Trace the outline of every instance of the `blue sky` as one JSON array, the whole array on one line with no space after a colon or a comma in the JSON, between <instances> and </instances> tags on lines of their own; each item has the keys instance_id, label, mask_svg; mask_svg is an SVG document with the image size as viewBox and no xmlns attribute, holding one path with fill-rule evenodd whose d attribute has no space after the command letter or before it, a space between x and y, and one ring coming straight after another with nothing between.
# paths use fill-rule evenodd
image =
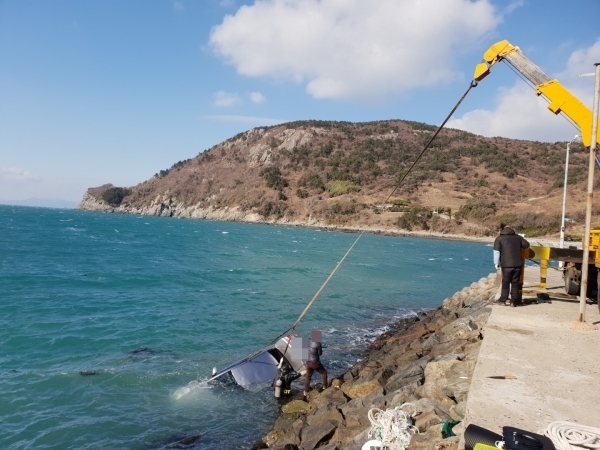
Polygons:
<instances>
[{"instance_id":1,"label":"blue sky","mask_svg":"<svg viewBox=\"0 0 600 450\"><path fill-rule=\"evenodd\" d=\"M118 186L133 186L180 160L190 158L235 134L257 126L302 119L357 121L404 119L439 124L465 90L484 51L497 40L508 39L550 75L557 78L591 107L594 77L579 77L580 73L594 71L593 62L600 62L599 0L500 1L496 0L273 0L251 1L229 0L144 0L83 2L74 0L0 0L0 200L19 200L35 197L79 201L87 188L110 182ZM565 119L545 111L545 103L503 63L468 96L450 125L481 134L547 141L570 140L577 132Z\"/></svg>"}]
</instances>

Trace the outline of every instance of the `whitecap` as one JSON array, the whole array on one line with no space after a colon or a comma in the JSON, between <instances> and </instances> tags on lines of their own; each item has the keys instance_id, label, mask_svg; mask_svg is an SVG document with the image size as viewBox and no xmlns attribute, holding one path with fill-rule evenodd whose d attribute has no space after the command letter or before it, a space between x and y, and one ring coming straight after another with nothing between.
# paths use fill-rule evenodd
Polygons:
<instances>
[{"instance_id":1,"label":"whitecap","mask_svg":"<svg viewBox=\"0 0 600 450\"><path fill-rule=\"evenodd\" d=\"M434 258L429 258L430 261L434 261L436 259Z\"/></svg>"},{"instance_id":2,"label":"whitecap","mask_svg":"<svg viewBox=\"0 0 600 450\"><path fill-rule=\"evenodd\" d=\"M222 231L222 234L228 234L230 233L226 231Z\"/></svg>"}]
</instances>

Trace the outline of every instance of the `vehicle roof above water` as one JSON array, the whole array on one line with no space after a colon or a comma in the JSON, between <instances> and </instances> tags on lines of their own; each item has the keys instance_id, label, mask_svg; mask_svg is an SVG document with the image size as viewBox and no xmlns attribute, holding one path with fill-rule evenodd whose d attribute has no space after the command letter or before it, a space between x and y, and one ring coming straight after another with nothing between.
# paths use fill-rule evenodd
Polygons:
<instances>
[{"instance_id":1,"label":"vehicle roof above water","mask_svg":"<svg viewBox=\"0 0 600 450\"><path fill-rule=\"evenodd\" d=\"M273 345L268 346L257 353L250 355L219 371L212 376L209 381L216 380L229 374L239 386L249 386L254 384L267 383L271 383L277 375L278 365L283 355L284 362L290 365L295 372L302 372L305 368L303 360L307 360L304 356L304 351L307 345L307 340L299 336L289 335L281 338Z\"/></svg>"}]
</instances>

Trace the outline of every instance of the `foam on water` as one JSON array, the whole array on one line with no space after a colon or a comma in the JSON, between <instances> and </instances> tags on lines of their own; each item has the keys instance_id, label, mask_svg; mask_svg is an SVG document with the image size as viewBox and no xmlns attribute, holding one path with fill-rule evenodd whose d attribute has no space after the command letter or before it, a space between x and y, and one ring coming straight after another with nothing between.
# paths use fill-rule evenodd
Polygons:
<instances>
[{"instance_id":1,"label":"foam on water","mask_svg":"<svg viewBox=\"0 0 600 450\"><path fill-rule=\"evenodd\" d=\"M201 380L194 380L190 382L185 386L179 388L171 394L172 399L178 401L185 397L188 401L191 398L195 398L202 393L208 389L211 389L211 385L207 382L208 378Z\"/></svg>"}]
</instances>

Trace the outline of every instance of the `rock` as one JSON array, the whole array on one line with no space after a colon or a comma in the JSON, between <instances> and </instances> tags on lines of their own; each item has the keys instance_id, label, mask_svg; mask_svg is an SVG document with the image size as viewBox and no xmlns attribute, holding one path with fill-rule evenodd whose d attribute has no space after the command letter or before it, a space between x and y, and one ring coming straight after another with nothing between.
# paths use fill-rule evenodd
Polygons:
<instances>
[{"instance_id":1,"label":"rock","mask_svg":"<svg viewBox=\"0 0 600 450\"><path fill-rule=\"evenodd\" d=\"M412 387L414 390L422 384L423 380L423 375L416 375L409 378L396 378L393 380L390 379L386 385L386 390L390 392L394 392L407 387Z\"/></svg>"},{"instance_id":2,"label":"rock","mask_svg":"<svg viewBox=\"0 0 600 450\"><path fill-rule=\"evenodd\" d=\"M427 355L422 357L403 368L399 370L398 369L390 379L389 377L388 383L401 378L410 378L416 376L423 376L425 368L428 364L433 358Z\"/></svg>"},{"instance_id":3,"label":"rock","mask_svg":"<svg viewBox=\"0 0 600 450\"><path fill-rule=\"evenodd\" d=\"M369 427L369 425L364 426L360 425L350 427L338 427L335 432L332 438L331 437L331 442L345 443L350 440L351 440L357 435Z\"/></svg>"},{"instance_id":4,"label":"rock","mask_svg":"<svg viewBox=\"0 0 600 450\"><path fill-rule=\"evenodd\" d=\"M281 429L286 430L291 428L296 420L300 417L300 413L296 412L294 413L284 413L279 416L274 425L274 429Z\"/></svg>"},{"instance_id":5,"label":"rock","mask_svg":"<svg viewBox=\"0 0 600 450\"><path fill-rule=\"evenodd\" d=\"M435 382L446 377L451 368L456 364L461 363L456 359L452 360L443 360L433 361L426 365L424 372L426 383L430 383Z\"/></svg>"},{"instance_id":6,"label":"rock","mask_svg":"<svg viewBox=\"0 0 600 450\"><path fill-rule=\"evenodd\" d=\"M457 404L452 406L451 406L449 411L450 415L453 420L463 420L465 416L466 412L466 401L462 401Z\"/></svg>"},{"instance_id":7,"label":"rock","mask_svg":"<svg viewBox=\"0 0 600 450\"><path fill-rule=\"evenodd\" d=\"M354 438L348 441L338 448L341 450L362 450L363 444L369 440L368 435L369 427L355 436Z\"/></svg>"},{"instance_id":8,"label":"rock","mask_svg":"<svg viewBox=\"0 0 600 450\"><path fill-rule=\"evenodd\" d=\"M350 382L354 380L354 376L351 371L349 371L343 376L343 380L346 384L346 382Z\"/></svg>"},{"instance_id":9,"label":"rock","mask_svg":"<svg viewBox=\"0 0 600 450\"><path fill-rule=\"evenodd\" d=\"M412 326L404 333L400 335L396 336L392 338L387 342L390 344L397 345L405 343L411 342L424 336L430 333L427 329L426 325L421 323L417 323Z\"/></svg>"},{"instance_id":10,"label":"rock","mask_svg":"<svg viewBox=\"0 0 600 450\"><path fill-rule=\"evenodd\" d=\"M279 432L278 436L275 441L270 444L269 447L275 450L283 449L286 444L300 445L300 435L305 426L305 422L302 418L298 418L294 423L290 429L286 430L273 430ZM265 440L263 438L263 443Z\"/></svg>"},{"instance_id":11,"label":"rock","mask_svg":"<svg viewBox=\"0 0 600 450\"><path fill-rule=\"evenodd\" d=\"M322 446L319 447L319 450L339 450L339 448L338 444L334 442L335 443L332 443Z\"/></svg>"},{"instance_id":12,"label":"rock","mask_svg":"<svg viewBox=\"0 0 600 450\"><path fill-rule=\"evenodd\" d=\"M370 404L372 404L374 399L384 396L386 392L384 388L380 387L372 391L368 394L363 397L362 398L362 405L366 407L370 406Z\"/></svg>"},{"instance_id":13,"label":"rock","mask_svg":"<svg viewBox=\"0 0 600 450\"><path fill-rule=\"evenodd\" d=\"M434 383L429 383L427 382L415 390L415 394L420 398L427 398L432 400L448 408L449 408L456 403L451 399L443 392L441 388Z\"/></svg>"},{"instance_id":14,"label":"rock","mask_svg":"<svg viewBox=\"0 0 600 450\"><path fill-rule=\"evenodd\" d=\"M283 413L304 413L307 411L308 405L305 401L299 400L293 400L283 405L282 410Z\"/></svg>"},{"instance_id":15,"label":"rock","mask_svg":"<svg viewBox=\"0 0 600 450\"><path fill-rule=\"evenodd\" d=\"M345 424L347 428L354 427L361 427L370 426L370 422L368 418L368 412L371 407L360 407L356 408L349 409L344 412Z\"/></svg>"},{"instance_id":16,"label":"rock","mask_svg":"<svg viewBox=\"0 0 600 450\"><path fill-rule=\"evenodd\" d=\"M317 396L312 400L312 404L318 409L326 405L331 404L336 406L340 406L348 402L348 398L344 394L342 390L335 388L330 387L326 389Z\"/></svg>"},{"instance_id":17,"label":"rock","mask_svg":"<svg viewBox=\"0 0 600 450\"><path fill-rule=\"evenodd\" d=\"M286 434L286 431L282 429L276 429L274 430L273 430L269 433L262 439L263 443L270 447L278 440L284 435Z\"/></svg>"},{"instance_id":18,"label":"rock","mask_svg":"<svg viewBox=\"0 0 600 450\"><path fill-rule=\"evenodd\" d=\"M423 398L411 403L411 405L406 405L403 409L414 417L418 416L420 414L427 414L431 412L435 413L442 421L446 421L451 419L448 408L438 403L427 398Z\"/></svg>"},{"instance_id":19,"label":"rock","mask_svg":"<svg viewBox=\"0 0 600 450\"><path fill-rule=\"evenodd\" d=\"M313 450L315 447L322 442L330 440L337 428L336 424L330 421L326 421L314 426L306 426L301 433L301 445L304 450Z\"/></svg>"},{"instance_id":20,"label":"rock","mask_svg":"<svg viewBox=\"0 0 600 450\"><path fill-rule=\"evenodd\" d=\"M344 418L338 409L334 405L330 404L317 410L314 415L312 415L307 418L307 424L311 426L315 426L327 421L333 422L337 425L344 425L345 423Z\"/></svg>"},{"instance_id":21,"label":"rock","mask_svg":"<svg viewBox=\"0 0 600 450\"><path fill-rule=\"evenodd\" d=\"M441 356L449 354L465 354L465 350L466 345L465 341L459 340L452 340L447 342L438 343L432 346L430 350L429 356L437 360Z\"/></svg>"},{"instance_id":22,"label":"rock","mask_svg":"<svg viewBox=\"0 0 600 450\"><path fill-rule=\"evenodd\" d=\"M412 438L407 450L430 450L434 449L438 442L442 441L441 431L442 425L438 424L433 426L428 429L426 433L415 434Z\"/></svg>"},{"instance_id":23,"label":"rock","mask_svg":"<svg viewBox=\"0 0 600 450\"><path fill-rule=\"evenodd\" d=\"M435 445L434 450L458 450L459 441L459 437L458 436L454 436L443 440L439 442Z\"/></svg>"},{"instance_id":24,"label":"rock","mask_svg":"<svg viewBox=\"0 0 600 450\"><path fill-rule=\"evenodd\" d=\"M418 400L414 393L416 388L412 386L406 386L394 392L391 400L386 403L389 408L401 407L404 403L412 403ZM390 397L389 393L387 397Z\"/></svg>"},{"instance_id":25,"label":"rock","mask_svg":"<svg viewBox=\"0 0 600 450\"><path fill-rule=\"evenodd\" d=\"M419 432L424 432L428 429L433 425L436 425L442 423L442 419L436 414L435 410L431 410L420 414L415 417L415 426L418 428Z\"/></svg>"},{"instance_id":26,"label":"rock","mask_svg":"<svg viewBox=\"0 0 600 450\"><path fill-rule=\"evenodd\" d=\"M345 383L341 389L348 397L352 399L364 396L377 389L382 387L380 383L377 379L372 379L367 381L361 382L360 379L352 383Z\"/></svg>"}]
</instances>

